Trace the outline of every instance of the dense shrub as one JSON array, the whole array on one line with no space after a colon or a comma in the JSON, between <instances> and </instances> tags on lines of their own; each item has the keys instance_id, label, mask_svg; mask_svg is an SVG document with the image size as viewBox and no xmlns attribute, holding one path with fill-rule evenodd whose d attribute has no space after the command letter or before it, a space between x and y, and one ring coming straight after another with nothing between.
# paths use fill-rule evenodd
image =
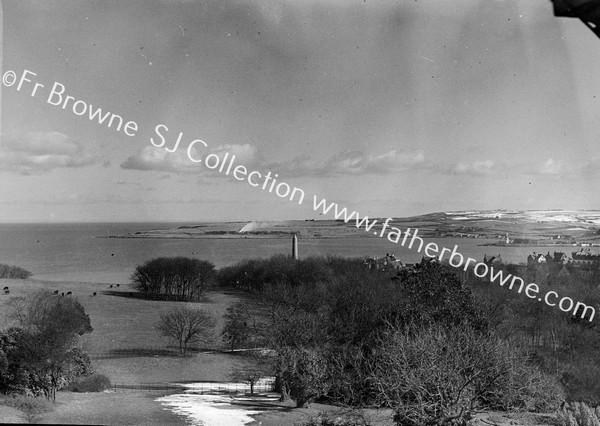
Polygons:
<instances>
[{"instance_id":1,"label":"dense shrub","mask_svg":"<svg viewBox=\"0 0 600 426\"><path fill-rule=\"evenodd\" d=\"M0 278L7 279L27 279L32 275L31 272L19 267L10 265L0 264Z\"/></svg>"},{"instance_id":2,"label":"dense shrub","mask_svg":"<svg viewBox=\"0 0 600 426\"><path fill-rule=\"evenodd\" d=\"M480 334L470 327L450 328L437 325L426 329L408 328L404 329L394 328L383 338L375 356L370 359L371 371L370 382L380 400L380 404L395 409L395 420L398 425L413 426L432 424L466 424L475 408L511 410L516 409L556 409L563 396L559 386L540 372L536 367L527 364L525 356L506 342L493 336Z\"/></svg>"},{"instance_id":3,"label":"dense shrub","mask_svg":"<svg viewBox=\"0 0 600 426\"><path fill-rule=\"evenodd\" d=\"M22 412L23 418L29 423L37 423L42 415L53 410L52 404L45 400L21 395L15 395L12 397L7 397L0 400L0 404L12 407Z\"/></svg>"},{"instance_id":4,"label":"dense shrub","mask_svg":"<svg viewBox=\"0 0 600 426\"><path fill-rule=\"evenodd\" d=\"M11 310L10 315L20 326L12 327L0 333L0 392L8 393L13 392L36 395L45 395L48 399L55 398L56 391L66 386L79 375L91 372L91 363L88 356L82 351L73 347L77 337L93 330L88 316L81 304L74 298L57 296L47 291L41 291L24 298L12 298L9 303Z\"/></svg>"},{"instance_id":5,"label":"dense shrub","mask_svg":"<svg viewBox=\"0 0 600 426\"><path fill-rule=\"evenodd\" d=\"M268 259L256 259L244 261L232 266L221 269L218 275L218 281L220 285L255 292L263 290L271 285L286 284L296 287L301 286L311 286L317 283L328 283L341 277L353 275L359 272L365 274L365 269L361 259L347 259L335 257L311 257L299 260L284 256L274 256Z\"/></svg>"},{"instance_id":6,"label":"dense shrub","mask_svg":"<svg viewBox=\"0 0 600 426\"><path fill-rule=\"evenodd\" d=\"M197 300L201 298L204 291L216 274L213 263L196 259L181 257L168 258L162 257L148 261L143 265L137 267L131 278L132 286L143 293L158 299L177 300Z\"/></svg>"},{"instance_id":7,"label":"dense shrub","mask_svg":"<svg viewBox=\"0 0 600 426\"><path fill-rule=\"evenodd\" d=\"M574 402L564 405L557 413L557 426L600 426L600 407L592 408L582 402Z\"/></svg>"},{"instance_id":8,"label":"dense shrub","mask_svg":"<svg viewBox=\"0 0 600 426\"><path fill-rule=\"evenodd\" d=\"M111 384L109 378L104 375L100 374L94 374L89 376L80 378L71 384L70 390L74 392L101 392L105 390L110 388Z\"/></svg>"},{"instance_id":9,"label":"dense shrub","mask_svg":"<svg viewBox=\"0 0 600 426\"><path fill-rule=\"evenodd\" d=\"M438 323L449 325L467 324L476 329L482 331L488 328L487 320L471 294L471 290L466 287L455 273L447 267L438 263L423 260L414 270L405 269L400 271L395 279L398 283L403 300L402 311L397 319L404 325L426 326Z\"/></svg>"}]
</instances>

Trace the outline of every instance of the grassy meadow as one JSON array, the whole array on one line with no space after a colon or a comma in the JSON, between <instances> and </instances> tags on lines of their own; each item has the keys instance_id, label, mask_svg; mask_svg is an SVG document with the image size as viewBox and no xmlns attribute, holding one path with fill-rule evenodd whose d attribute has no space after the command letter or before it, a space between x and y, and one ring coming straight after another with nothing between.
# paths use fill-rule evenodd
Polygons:
<instances>
[{"instance_id":1,"label":"grassy meadow","mask_svg":"<svg viewBox=\"0 0 600 426\"><path fill-rule=\"evenodd\" d=\"M0 318L5 327L9 324L9 308L6 302L14 297L24 296L42 289L62 293L72 292L72 297L76 297L89 315L94 331L81 337L80 345L91 354L94 367L97 372L106 375L113 384L124 385L211 381L224 382L231 380L230 374L238 362L238 354L213 349L221 346L219 335L223 323L222 316L228 306L238 300L238 296L231 290L207 292L206 301L196 303L155 301L123 296L133 291L128 285L122 284L118 287L102 283L52 282L1 279L0 285L10 287L10 295L1 295ZM70 424L147 425L189 425L184 417L173 413L154 400L168 392L178 392L171 389L163 390L157 385L157 390L143 391L118 388L99 393L75 393L67 391L58 392L54 410L41 416L40 421L46 423ZM156 331L153 327L161 313L181 304L197 307L212 312L216 319L215 340L212 348L201 348L187 357L183 357L161 353L160 349L175 350L171 342ZM287 403L256 403L264 413L257 416L256 425L271 426L296 423L305 420L323 410L333 410L331 406L316 404L306 409L293 409ZM21 423L26 421L21 412L13 408L0 405L0 421L4 423ZM119 355L119 351L128 352L136 350L144 352L144 356ZM241 403L257 408L251 400ZM379 425L390 424L386 420Z\"/></svg>"}]
</instances>

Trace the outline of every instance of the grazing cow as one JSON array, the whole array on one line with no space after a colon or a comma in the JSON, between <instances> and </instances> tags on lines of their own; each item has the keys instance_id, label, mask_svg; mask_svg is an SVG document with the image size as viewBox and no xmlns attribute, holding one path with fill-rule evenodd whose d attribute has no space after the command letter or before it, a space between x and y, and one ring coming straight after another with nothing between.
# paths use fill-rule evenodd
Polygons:
<instances>
[{"instance_id":1,"label":"grazing cow","mask_svg":"<svg viewBox=\"0 0 600 426\"><path fill-rule=\"evenodd\" d=\"M115 285L118 287L121 285L119 284Z\"/></svg>"},{"instance_id":2,"label":"grazing cow","mask_svg":"<svg viewBox=\"0 0 600 426\"><path fill-rule=\"evenodd\" d=\"M72 295L72 293L73 292L69 291L66 293L67 297L68 295Z\"/></svg>"},{"instance_id":3,"label":"grazing cow","mask_svg":"<svg viewBox=\"0 0 600 426\"><path fill-rule=\"evenodd\" d=\"M59 291L58 293L58 290L56 290L52 293L55 295L58 295Z\"/></svg>"},{"instance_id":4,"label":"grazing cow","mask_svg":"<svg viewBox=\"0 0 600 426\"><path fill-rule=\"evenodd\" d=\"M98 294L95 292L93 292L93 296L96 296Z\"/></svg>"},{"instance_id":5,"label":"grazing cow","mask_svg":"<svg viewBox=\"0 0 600 426\"><path fill-rule=\"evenodd\" d=\"M61 296L63 296L64 298L65 294L64 291L63 293L62 291Z\"/></svg>"},{"instance_id":6,"label":"grazing cow","mask_svg":"<svg viewBox=\"0 0 600 426\"><path fill-rule=\"evenodd\" d=\"M7 286L5 286L3 290L7 290L10 288Z\"/></svg>"},{"instance_id":7,"label":"grazing cow","mask_svg":"<svg viewBox=\"0 0 600 426\"><path fill-rule=\"evenodd\" d=\"M109 288L113 288L113 284L112 286L111 284Z\"/></svg>"}]
</instances>

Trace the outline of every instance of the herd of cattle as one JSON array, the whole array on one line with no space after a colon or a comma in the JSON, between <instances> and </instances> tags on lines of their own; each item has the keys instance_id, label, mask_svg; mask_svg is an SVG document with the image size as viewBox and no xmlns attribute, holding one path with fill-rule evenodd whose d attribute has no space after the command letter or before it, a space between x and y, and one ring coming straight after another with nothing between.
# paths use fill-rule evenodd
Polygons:
<instances>
[{"instance_id":1,"label":"herd of cattle","mask_svg":"<svg viewBox=\"0 0 600 426\"><path fill-rule=\"evenodd\" d=\"M10 294L10 290L8 286L5 286L3 290L3 293L6 294ZM72 291L68 291L68 292L65 293L65 292L60 293L61 296L70 296L72 295ZM59 291L58 290L54 290L53 293L55 295L59 295ZM93 296L97 296L97 292L93 292L92 295ZM116 284L116 287L119 287L119 284ZM113 288L113 285L110 285L110 288Z\"/></svg>"}]
</instances>

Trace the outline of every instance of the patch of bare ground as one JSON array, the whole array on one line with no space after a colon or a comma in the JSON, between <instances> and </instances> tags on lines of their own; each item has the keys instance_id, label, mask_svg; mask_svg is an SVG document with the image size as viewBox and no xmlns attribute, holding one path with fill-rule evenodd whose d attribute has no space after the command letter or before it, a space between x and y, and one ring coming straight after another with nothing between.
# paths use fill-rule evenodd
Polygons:
<instances>
[{"instance_id":1,"label":"patch of bare ground","mask_svg":"<svg viewBox=\"0 0 600 426\"><path fill-rule=\"evenodd\" d=\"M155 400L161 394L140 392L134 391L120 390L116 392L86 393L58 392L54 411L43 416L40 422L56 424L93 424L116 425L146 425L150 426L179 425L188 425L183 417L172 413Z\"/></svg>"},{"instance_id":2,"label":"patch of bare ground","mask_svg":"<svg viewBox=\"0 0 600 426\"><path fill-rule=\"evenodd\" d=\"M166 382L221 381L229 381L231 373L237 360L236 356L219 352L196 353L187 357L178 357L174 356L168 357L161 356L151 357L138 357L103 359L94 361L97 372L106 375L112 383L121 384L151 382L155 383Z\"/></svg>"},{"instance_id":3,"label":"patch of bare ground","mask_svg":"<svg viewBox=\"0 0 600 426\"><path fill-rule=\"evenodd\" d=\"M472 422L473 426L484 426L488 425L503 426L508 426L512 425L521 426L554 426L556 423L556 417L554 414L534 413L513 413L491 412L490 412L476 414Z\"/></svg>"},{"instance_id":4,"label":"patch of bare ground","mask_svg":"<svg viewBox=\"0 0 600 426\"><path fill-rule=\"evenodd\" d=\"M15 408L4 405L0 405L0 422L12 424L25 423L26 419L24 413Z\"/></svg>"},{"instance_id":5,"label":"patch of bare ground","mask_svg":"<svg viewBox=\"0 0 600 426\"><path fill-rule=\"evenodd\" d=\"M308 408L295 408L294 403L272 402L258 406L253 407L264 411L260 414L251 416L256 420L248 425L253 426L267 426L296 425L301 424L316 416L320 413L326 413L332 416L343 416L349 413L349 409L330 405L313 403ZM392 415L391 410L381 410L367 409L360 412L368 424L374 426L393 426Z\"/></svg>"}]
</instances>

